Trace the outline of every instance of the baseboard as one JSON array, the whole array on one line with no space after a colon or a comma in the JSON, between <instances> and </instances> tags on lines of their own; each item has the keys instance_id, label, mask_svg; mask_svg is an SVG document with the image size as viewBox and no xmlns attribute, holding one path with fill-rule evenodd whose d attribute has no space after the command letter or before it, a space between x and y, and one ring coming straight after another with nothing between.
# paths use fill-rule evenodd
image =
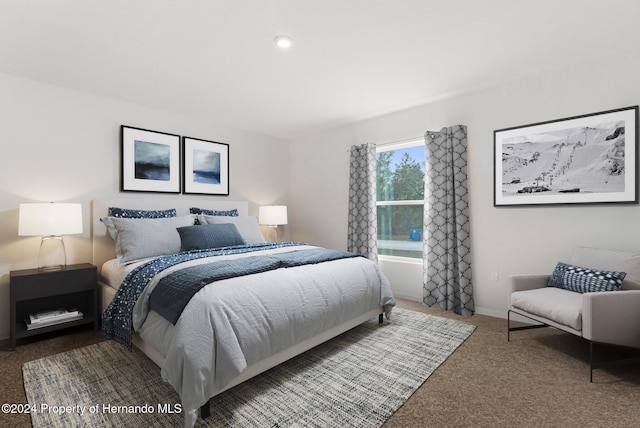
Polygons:
<instances>
[{"instance_id":1,"label":"baseboard","mask_svg":"<svg viewBox=\"0 0 640 428\"><path fill-rule=\"evenodd\" d=\"M475 314L489 316L506 320L507 318L507 311L500 311L492 309L485 308L479 307L475 307ZM395 297L415 302L422 303L422 301L411 296L407 296L400 294L394 293ZM512 317L513 320L523 322L527 322L527 319L523 317L519 317L515 313ZM531 320L528 320L528 323L531 323ZM515 317L519 318L517 319Z\"/></svg>"},{"instance_id":2,"label":"baseboard","mask_svg":"<svg viewBox=\"0 0 640 428\"><path fill-rule=\"evenodd\" d=\"M486 308L479 307L475 307L475 314L489 316L497 318L507 319L507 314L506 309L504 312Z\"/></svg>"}]
</instances>

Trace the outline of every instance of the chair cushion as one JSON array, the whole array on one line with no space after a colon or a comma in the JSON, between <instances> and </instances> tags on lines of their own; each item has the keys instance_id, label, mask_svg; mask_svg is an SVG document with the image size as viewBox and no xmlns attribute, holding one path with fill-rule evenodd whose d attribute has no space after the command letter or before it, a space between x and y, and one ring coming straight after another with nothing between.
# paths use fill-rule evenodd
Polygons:
<instances>
[{"instance_id":1,"label":"chair cushion","mask_svg":"<svg viewBox=\"0 0 640 428\"><path fill-rule=\"evenodd\" d=\"M626 272L627 274L621 288L622 290L631 289L640 289L640 253L636 253L621 251L607 250L584 247L574 247L571 260L571 264L582 266L592 266L609 270Z\"/></svg>"},{"instance_id":2,"label":"chair cushion","mask_svg":"<svg viewBox=\"0 0 640 428\"><path fill-rule=\"evenodd\" d=\"M582 294L564 289L551 287L515 292L511 294L511 306L522 310L531 314L539 316L574 329L580 331L582 330Z\"/></svg>"}]
</instances>

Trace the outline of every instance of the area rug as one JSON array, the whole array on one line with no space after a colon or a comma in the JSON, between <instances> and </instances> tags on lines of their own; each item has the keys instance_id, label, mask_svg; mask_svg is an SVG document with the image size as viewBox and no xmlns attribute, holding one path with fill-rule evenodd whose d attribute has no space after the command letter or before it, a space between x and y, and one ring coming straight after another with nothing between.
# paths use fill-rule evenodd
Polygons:
<instances>
[{"instance_id":1,"label":"area rug","mask_svg":"<svg viewBox=\"0 0 640 428\"><path fill-rule=\"evenodd\" d=\"M464 322L396 308L390 320L381 325L371 320L216 397L211 402L211 416L205 420L198 419L196 427L380 427L467 338L475 330L475 326ZM179 396L170 385L162 381L159 368L140 351L130 352L112 341L96 344L23 364L24 384L34 427L102 427L141 426L148 427L183 426Z\"/></svg>"}]
</instances>

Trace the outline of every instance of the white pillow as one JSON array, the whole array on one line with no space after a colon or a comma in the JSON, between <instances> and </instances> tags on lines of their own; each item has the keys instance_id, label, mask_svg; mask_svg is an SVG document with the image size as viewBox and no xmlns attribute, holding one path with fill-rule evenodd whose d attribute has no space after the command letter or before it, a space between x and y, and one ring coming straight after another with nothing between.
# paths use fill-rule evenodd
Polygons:
<instances>
[{"instance_id":1,"label":"white pillow","mask_svg":"<svg viewBox=\"0 0 640 428\"><path fill-rule=\"evenodd\" d=\"M118 218L112 217L111 221L117 233L116 244L116 264L126 263L141 259L157 256L176 253L180 251L181 243L180 236L176 228L180 227L194 225L194 215L183 216L167 218L147 219Z\"/></svg>"},{"instance_id":2,"label":"white pillow","mask_svg":"<svg viewBox=\"0 0 640 428\"><path fill-rule=\"evenodd\" d=\"M236 217L228 216L214 216L199 214L198 219L201 224L225 224L230 223L235 225L246 244L257 244L266 242L260 229L256 216L240 216Z\"/></svg>"}]
</instances>

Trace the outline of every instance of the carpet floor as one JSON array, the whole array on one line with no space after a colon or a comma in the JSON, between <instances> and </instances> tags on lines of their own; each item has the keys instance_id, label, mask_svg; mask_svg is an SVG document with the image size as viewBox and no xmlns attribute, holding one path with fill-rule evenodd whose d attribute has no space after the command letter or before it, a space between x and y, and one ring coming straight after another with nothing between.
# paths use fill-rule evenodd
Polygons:
<instances>
[{"instance_id":1,"label":"carpet floor","mask_svg":"<svg viewBox=\"0 0 640 428\"><path fill-rule=\"evenodd\" d=\"M211 418L198 421L197 426L216 427L238 426L319 427L380 427L475 330L474 324L397 308L390 320L382 325L372 320L269 371L224 393L212 400ZM25 363L23 367L24 384L27 398L34 410L31 416L34 427L179 426L182 422L179 398L170 386L161 380L158 367L139 352L131 353L113 342L103 342L83 348Z\"/></svg>"},{"instance_id":2,"label":"carpet floor","mask_svg":"<svg viewBox=\"0 0 640 428\"><path fill-rule=\"evenodd\" d=\"M542 427L577 428L591 427L624 428L635 426L640 419L640 364L594 371L594 383L589 383L588 342L576 336L550 328L517 332L511 335L511 341L507 341L506 319L477 314L470 317L459 316L436 308L428 308L421 303L397 298L397 307L471 323L477 327L475 331L384 424L383 428L423 427L428 428L458 428L462 427L485 428L538 428ZM78 327L21 341L15 352L10 349L10 340L0 343L0 399L3 403L26 404L26 399L22 376L22 365L26 362L104 341L100 333L83 327ZM28 414L0 413L0 427L31 428L31 420Z\"/></svg>"}]
</instances>

